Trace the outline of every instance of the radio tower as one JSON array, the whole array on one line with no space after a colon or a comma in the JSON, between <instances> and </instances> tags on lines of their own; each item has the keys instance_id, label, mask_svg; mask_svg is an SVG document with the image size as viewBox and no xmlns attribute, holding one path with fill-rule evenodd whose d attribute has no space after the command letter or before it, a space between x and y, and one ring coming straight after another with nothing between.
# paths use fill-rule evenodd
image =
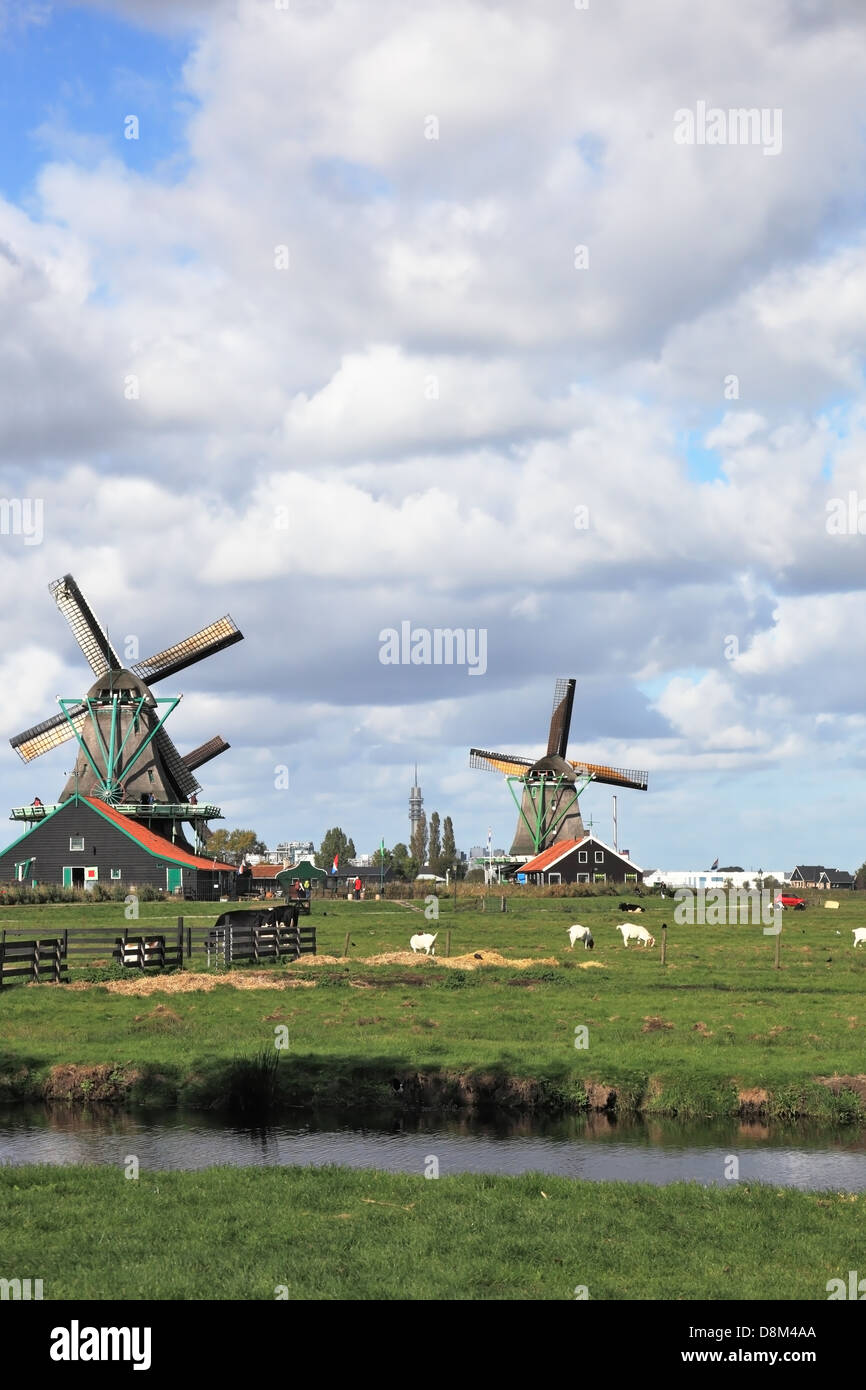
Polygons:
<instances>
[{"instance_id":1,"label":"radio tower","mask_svg":"<svg viewBox=\"0 0 866 1390\"><path fill-rule=\"evenodd\" d=\"M415 767L414 785L411 787L409 800L410 840L411 842L411 836L421 818L423 803L423 799L420 786L418 784L417 763Z\"/></svg>"}]
</instances>

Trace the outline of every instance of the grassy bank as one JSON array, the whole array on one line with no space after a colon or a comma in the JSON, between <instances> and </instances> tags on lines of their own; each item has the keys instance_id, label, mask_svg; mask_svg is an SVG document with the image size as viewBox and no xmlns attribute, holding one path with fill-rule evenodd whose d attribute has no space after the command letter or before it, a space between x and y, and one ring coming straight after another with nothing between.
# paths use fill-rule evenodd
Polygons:
<instances>
[{"instance_id":1,"label":"grassy bank","mask_svg":"<svg viewBox=\"0 0 866 1390\"><path fill-rule=\"evenodd\" d=\"M45 1299L273 1299L282 1285L291 1299L574 1299L576 1286L585 1286L591 1299L827 1299L826 1282L866 1266L863 1199L839 1194L810 1194L767 1187L708 1189L685 1183L663 1188L617 1183L591 1184L530 1175L519 1178L465 1176L434 1179L341 1169L214 1169L193 1173L144 1173L134 1182L120 1172L94 1168L0 1167L0 1204L4 1213L3 1276L43 1278Z\"/></svg>"},{"instance_id":2,"label":"grassy bank","mask_svg":"<svg viewBox=\"0 0 866 1390\"><path fill-rule=\"evenodd\" d=\"M669 922L667 964L661 967L658 950L624 949L615 928L621 916L610 899L512 901L508 914L442 902L437 946L468 957L463 969L422 958L375 964L370 959L405 947L412 932L427 926L423 915L396 903L315 903L320 953L337 958L350 931L350 958L285 966L258 980L278 987L238 989L210 976L211 991L174 992L174 980L163 978L165 991L142 996L94 988L13 987L0 994L0 1097L61 1096L211 1105L222 1103L238 1084L237 1060L273 1046L277 1027L289 1029L276 1083L277 1100L299 1104L471 1104L486 1100L514 1108L567 1108L590 1104L694 1115L731 1113L751 1105L779 1115L801 1114L831 1120L863 1118L866 951L851 949L851 926L860 924L859 894L834 914L820 908L785 916L781 971L773 970L774 941L757 926L676 926L668 903L650 899L641 920L660 942L662 919ZM82 907L9 908L4 915L44 926L81 920ZM595 951L568 950L565 928L576 919L593 928ZM86 909L101 920L118 911L107 904ZM103 1067L89 1077L62 1068ZM505 962L489 967L484 960L495 950ZM843 1077L832 1091L819 1078Z\"/></svg>"}]
</instances>

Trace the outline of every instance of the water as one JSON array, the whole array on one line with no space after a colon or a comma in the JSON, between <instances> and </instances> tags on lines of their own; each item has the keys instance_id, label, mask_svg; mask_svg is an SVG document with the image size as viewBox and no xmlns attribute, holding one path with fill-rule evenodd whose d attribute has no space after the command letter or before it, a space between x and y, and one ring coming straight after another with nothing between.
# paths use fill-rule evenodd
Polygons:
<instances>
[{"instance_id":1,"label":"water","mask_svg":"<svg viewBox=\"0 0 866 1390\"><path fill-rule=\"evenodd\" d=\"M214 1165L255 1166L332 1164L422 1174L429 1155L438 1158L440 1176L465 1172L515 1175L528 1171L586 1180L641 1181L661 1185L680 1180L729 1186L730 1156L738 1158L740 1184L762 1182L781 1187L855 1192L866 1191L866 1129L824 1129L807 1125L767 1125L731 1120L691 1123L668 1119L616 1120L604 1115L498 1120L444 1116L401 1118L367 1115L362 1120L308 1112L258 1127L199 1112L80 1110L60 1107L0 1106L0 1163L104 1164L120 1166L134 1153L144 1170L193 1170Z\"/></svg>"}]
</instances>

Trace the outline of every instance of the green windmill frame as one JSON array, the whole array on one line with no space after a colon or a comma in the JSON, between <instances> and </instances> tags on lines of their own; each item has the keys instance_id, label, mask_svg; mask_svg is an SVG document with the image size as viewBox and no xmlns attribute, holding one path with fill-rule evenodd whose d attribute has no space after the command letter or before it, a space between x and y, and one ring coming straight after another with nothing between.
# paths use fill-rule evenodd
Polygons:
<instances>
[{"instance_id":1,"label":"green windmill frame","mask_svg":"<svg viewBox=\"0 0 866 1390\"><path fill-rule=\"evenodd\" d=\"M149 695L131 695L120 691L108 697L68 699L58 697L58 703L101 789L102 798L109 804L119 804L122 778L127 778L181 700L181 696L160 698ZM143 708L155 706L168 706L127 763L123 764L123 755L131 735L138 732L138 724ZM97 766L83 737L86 728L93 728L105 763L104 772ZM128 729L120 741L118 722L121 707L134 707ZM109 705L112 710L108 743L105 738L97 718L98 712L104 714ZM90 717L79 729L72 716L72 712L80 713L83 706Z\"/></svg>"},{"instance_id":2,"label":"green windmill frame","mask_svg":"<svg viewBox=\"0 0 866 1390\"><path fill-rule=\"evenodd\" d=\"M543 845L554 840L557 831L566 818L578 805L579 797L594 777L594 773L579 773L573 780L563 774L538 773L530 777L505 777L510 792L517 807L519 820L525 825L532 841L534 854L538 855ZM529 819L524 810L523 793L527 793L533 809L533 819ZM559 799L560 794L565 789L564 805ZM555 812L550 804L555 798L556 802Z\"/></svg>"}]
</instances>

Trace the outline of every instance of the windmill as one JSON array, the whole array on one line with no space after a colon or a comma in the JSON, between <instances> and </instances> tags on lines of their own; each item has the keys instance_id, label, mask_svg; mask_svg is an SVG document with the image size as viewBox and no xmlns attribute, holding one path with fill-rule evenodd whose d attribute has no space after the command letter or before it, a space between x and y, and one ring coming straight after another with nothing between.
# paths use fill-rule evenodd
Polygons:
<instances>
[{"instance_id":1,"label":"windmill","mask_svg":"<svg viewBox=\"0 0 866 1390\"><path fill-rule=\"evenodd\" d=\"M180 822L197 823L199 839L209 834L205 822L220 815L218 807L197 805L197 794L201 789L194 771L231 746L218 735L182 757L163 726L182 697L154 697L150 686L240 641L243 636L229 616L222 617L182 641L126 669L71 574L48 585L60 611L66 619L96 679L82 699L58 699L59 713L9 740L25 763L75 737L79 746L75 767L63 791L59 805L75 794L94 796L177 841ZM36 819L49 808L40 807L14 812L15 819Z\"/></svg>"},{"instance_id":2,"label":"windmill","mask_svg":"<svg viewBox=\"0 0 866 1390\"><path fill-rule=\"evenodd\" d=\"M566 759L576 680L560 678L556 682L546 756L536 760L473 748L470 752L470 766L504 774L518 809L518 823L510 852L512 856L532 857L552 845L567 840L581 839L586 833L579 808L579 797L590 781L643 790L647 789L647 773Z\"/></svg>"}]
</instances>

